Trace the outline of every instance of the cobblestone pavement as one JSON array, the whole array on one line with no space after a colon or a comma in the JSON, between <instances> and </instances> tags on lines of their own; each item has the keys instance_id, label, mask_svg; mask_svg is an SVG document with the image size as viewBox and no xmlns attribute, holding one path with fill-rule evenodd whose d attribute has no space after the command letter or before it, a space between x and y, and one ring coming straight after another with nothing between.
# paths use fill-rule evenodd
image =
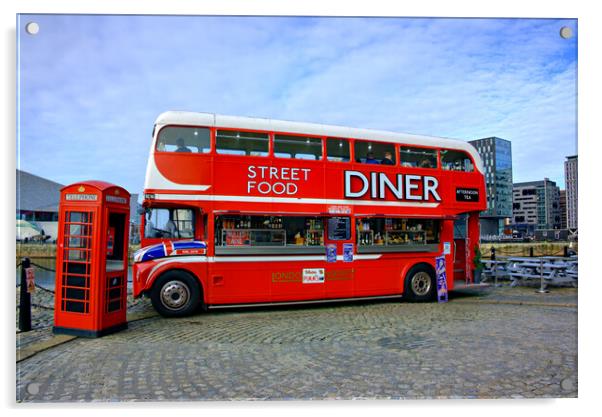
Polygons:
<instances>
[{"instance_id":1,"label":"cobblestone pavement","mask_svg":"<svg viewBox=\"0 0 602 417\"><path fill-rule=\"evenodd\" d=\"M32 322L32 331L26 332L17 332L16 337L16 345L17 349L23 349L36 343L40 343L53 337L52 330L54 316L54 292L41 288L36 288L36 290L32 295L31 300L32 308L31 312ZM154 311L151 305L143 299L135 299L131 296L128 296L128 314L132 314L150 312ZM16 287L16 305L19 306L20 288ZM19 310L17 307L16 314L16 325L18 330L18 320Z\"/></svg>"},{"instance_id":2,"label":"cobblestone pavement","mask_svg":"<svg viewBox=\"0 0 602 417\"><path fill-rule=\"evenodd\" d=\"M577 306L577 289L568 287L551 287L548 293L538 293L539 286L521 287L511 287L507 283L500 287L489 286L480 288L479 287L454 291L450 293L450 298L458 302L469 302L502 303L515 304L519 303L549 305Z\"/></svg>"},{"instance_id":3,"label":"cobblestone pavement","mask_svg":"<svg viewBox=\"0 0 602 417\"><path fill-rule=\"evenodd\" d=\"M575 289L555 289L550 299L527 288L503 287L456 292L448 304L416 304L393 302L333 304L299 308L281 308L217 311L179 319L151 318L130 323L126 331L98 339L77 339L41 352L17 364L17 400L26 402L51 401L180 400L308 399L469 398L536 398L577 396L577 314ZM133 307L142 311L150 309L148 299Z\"/></svg>"}]
</instances>

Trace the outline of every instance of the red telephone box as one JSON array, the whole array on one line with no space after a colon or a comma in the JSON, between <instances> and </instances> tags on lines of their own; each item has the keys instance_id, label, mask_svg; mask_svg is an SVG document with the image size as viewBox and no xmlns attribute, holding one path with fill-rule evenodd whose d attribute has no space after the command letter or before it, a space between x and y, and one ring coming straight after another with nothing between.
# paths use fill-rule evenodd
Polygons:
<instances>
[{"instance_id":1,"label":"red telephone box","mask_svg":"<svg viewBox=\"0 0 602 417\"><path fill-rule=\"evenodd\" d=\"M54 325L53 332L80 336L97 337L127 328L126 311L127 303L128 252L129 230L130 194L122 187L100 181L87 181L66 186L62 189L59 210L59 227L57 245Z\"/></svg>"}]
</instances>

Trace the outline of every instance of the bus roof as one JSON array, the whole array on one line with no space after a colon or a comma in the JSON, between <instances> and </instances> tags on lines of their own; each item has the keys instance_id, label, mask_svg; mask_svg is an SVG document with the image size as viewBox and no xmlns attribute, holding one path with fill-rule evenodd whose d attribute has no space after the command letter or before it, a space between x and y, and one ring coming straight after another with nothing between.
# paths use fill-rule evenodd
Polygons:
<instances>
[{"instance_id":1,"label":"bus roof","mask_svg":"<svg viewBox=\"0 0 602 417\"><path fill-rule=\"evenodd\" d=\"M167 111L158 116L155 123L161 125L175 125L232 128L313 135L330 137L360 139L382 142L388 142L411 145L462 150L471 154L479 171L483 173L483 164L480 156L474 147L469 143L462 140L377 130L311 123L278 120L272 119L222 115L210 113L179 111Z\"/></svg>"}]
</instances>

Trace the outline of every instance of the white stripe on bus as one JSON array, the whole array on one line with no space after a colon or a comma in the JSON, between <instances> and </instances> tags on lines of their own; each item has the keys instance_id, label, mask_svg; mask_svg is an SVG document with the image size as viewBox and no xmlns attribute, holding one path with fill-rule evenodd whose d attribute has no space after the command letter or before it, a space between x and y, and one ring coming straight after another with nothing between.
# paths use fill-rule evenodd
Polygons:
<instances>
[{"instance_id":1,"label":"white stripe on bus","mask_svg":"<svg viewBox=\"0 0 602 417\"><path fill-rule=\"evenodd\" d=\"M237 263L246 262L275 262L298 261L326 261L326 256L318 255L320 256L227 256L217 257L195 256L182 256L165 259L161 258L153 261L157 263L152 269L149 275L149 280L153 276L157 269L167 264L176 262L183 263L209 262L214 263L218 262L222 263L233 262ZM383 254L366 254L364 255L354 255L354 261L361 260L375 260L380 258ZM343 261L343 256L339 255L337 257L337 261Z\"/></svg>"},{"instance_id":2,"label":"white stripe on bus","mask_svg":"<svg viewBox=\"0 0 602 417\"><path fill-rule=\"evenodd\" d=\"M245 202L289 203L304 204L320 204L337 205L376 206L414 207L434 208L439 206L439 202L414 202L392 201L379 201L335 199L301 198L273 197L243 196L211 195L168 194L155 194L155 200L178 200L201 201L222 201Z\"/></svg>"}]
</instances>

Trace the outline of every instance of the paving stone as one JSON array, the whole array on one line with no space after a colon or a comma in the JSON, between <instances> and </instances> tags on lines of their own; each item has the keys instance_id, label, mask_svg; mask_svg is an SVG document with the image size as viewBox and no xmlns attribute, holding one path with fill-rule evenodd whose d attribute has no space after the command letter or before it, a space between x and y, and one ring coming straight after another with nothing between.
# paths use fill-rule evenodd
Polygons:
<instances>
[{"instance_id":1,"label":"paving stone","mask_svg":"<svg viewBox=\"0 0 602 417\"><path fill-rule=\"evenodd\" d=\"M75 339L28 357L17 364L17 400L26 402L107 401L259 400L473 398L524 398L577 397L577 314L575 289L562 289L555 299L559 306L535 302L539 296L531 290L503 287L452 297L448 304L416 304L397 302L331 304L304 308L286 308L219 311L178 319L166 319L156 316L130 323L127 330L99 339ZM35 345L50 333L49 326L18 337L17 348ZM134 311L152 311L147 299L130 306Z\"/></svg>"}]
</instances>

